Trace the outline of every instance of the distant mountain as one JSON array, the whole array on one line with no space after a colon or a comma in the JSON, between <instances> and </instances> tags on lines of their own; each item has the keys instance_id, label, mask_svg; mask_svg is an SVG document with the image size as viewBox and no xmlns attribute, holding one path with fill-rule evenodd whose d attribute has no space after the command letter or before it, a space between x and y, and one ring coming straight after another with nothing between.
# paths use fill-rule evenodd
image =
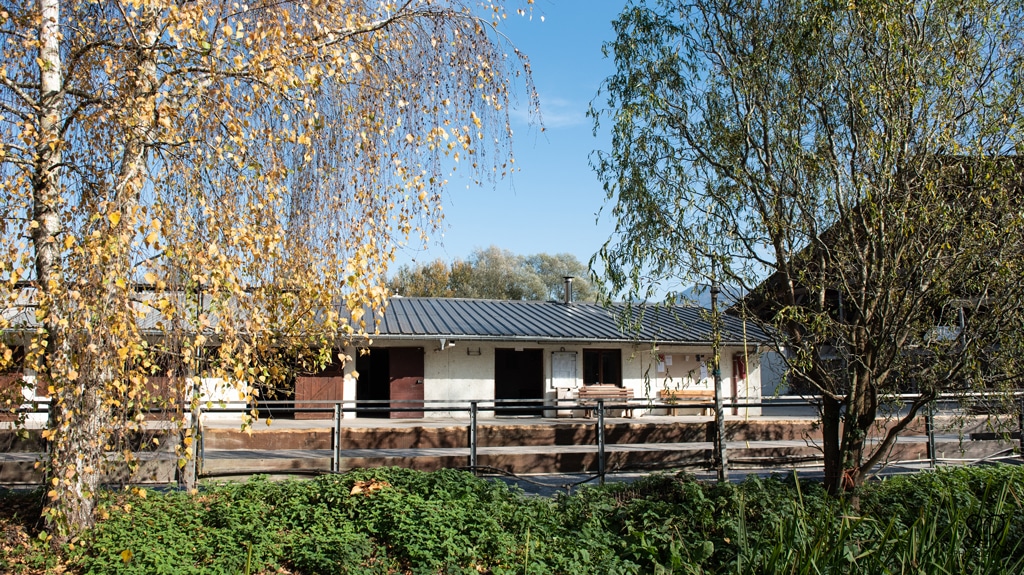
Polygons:
<instances>
[{"instance_id":1,"label":"distant mountain","mask_svg":"<svg viewBox=\"0 0 1024 575\"><path fill-rule=\"evenodd\" d=\"M681 291L676 294L676 301L678 305L695 305L700 307L711 308L711 294L709 285L695 285ZM720 308L724 310L740 299L744 295L740 287L734 286L722 285L718 297L718 304Z\"/></svg>"}]
</instances>

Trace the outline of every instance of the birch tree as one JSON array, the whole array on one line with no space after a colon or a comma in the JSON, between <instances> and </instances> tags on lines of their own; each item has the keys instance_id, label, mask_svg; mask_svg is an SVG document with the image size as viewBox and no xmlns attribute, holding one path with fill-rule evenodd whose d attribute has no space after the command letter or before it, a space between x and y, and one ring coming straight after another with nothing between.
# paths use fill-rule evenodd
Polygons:
<instances>
[{"instance_id":1,"label":"birch tree","mask_svg":"<svg viewBox=\"0 0 1024 575\"><path fill-rule=\"evenodd\" d=\"M400 243L425 239L439 220L443 188L452 169L468 170L479 180L501 177L510 168L508 111L515 77L522 77L529 106L536 105L525 60L499 33L506 11L499 3L470 4L455 0L256 2L145 0L103 2L41 0L0 3L0 153L2 220L0 272L4 339L2 361L11 362L13 345L24 346L25 366L45 382L49 397L46 518L53 534L66 538L92 522L92 500L113 453L132 460L127 438L142 427L145 409L161 404L176 408L183 432L175 449L187 488L194 482L195 428L182 418L198 409L200 382L224 380L250 401L260 385L281 376L283 359L324 363L352 335L372 330L385 300L384 275Z\"/></svg>"},{"instance_id":2,"label":"birch tree","mask_svg":"<svg viewBox=\"0 0 1024 575\"><path fill-rule=\"evenodd\" d=\"M769 324L788 360L790 382L809 390L820 400L826 481L833 492L854 488L890 453L899 434L939 392L1006 389L1018 382L1022 300L1021 149L1024 12L1019 2L925 0L814 2L791 0L764 2L654 0L631 3L615 22L616 38L605 47L618 69L605 83L606 106L593 112L597 121L611 122L612 148L594 156L618 227L600 254L614 291L627 290L638 299L661 290L718 282L753 294L733 307L737 312ZM901 391L914 394L910 407L879 428L880 406Z\"/></svg>"}]
</instances>

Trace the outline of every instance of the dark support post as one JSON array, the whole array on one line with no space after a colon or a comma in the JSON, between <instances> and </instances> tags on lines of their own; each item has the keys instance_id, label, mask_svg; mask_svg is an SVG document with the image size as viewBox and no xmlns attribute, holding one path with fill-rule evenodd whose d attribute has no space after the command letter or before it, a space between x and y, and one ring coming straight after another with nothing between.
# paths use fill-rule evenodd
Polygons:
<instances>
[{"instance_id":1,"label":"dark support post","mask_svg":"<svg viewBox=\"0 0 1024 575\"><path fill-rule=\"evenodd\" d=\"M202 407L200 404L197 408L199 410L200 416L197 429L198 431L198 450L196 466L196 478L202 475L204 470L205 450L205 434L202 427L202 419L201 415Z\"/></svg>"},{"instance_id":2,"label":"dark support post","mask_svg":"<svg viewBox=\"0 0 1024 575\"><path fill-rule=\"evenodd\" d=\"M332 449L331 471L337 474L340 470L340 452L341 434L340 430L342 407L340 403L335 403L333 407Z\"/></svg>"},{"instance_id":3,"label":"dark support post","mask_svg":"<svg viewBox=\"0 0 1024 575\"><path fill-rule=\"evenodd\" d=\"M604 417L605 412L604 405L604 399L597 399L597 425L596 429L598 446L598 471L600 484L604 486L605 480L606 467L605 454L605 440Z\"/></svg>"},{"instance_id":4,"label":"dark support post","mask_svg":"<svg viewBox=\"0 0 1024 575\"><path fill-rule=\"evenodd\" d=\"M710 288L712 324L713 331L712 338L713 372L715 412L714 451L713 457L719 483L728 481L728 476L724 416L725 417L720 365L720 342L721 332L720 319L717 303L719 291L718 282L714 280Z\"/></svg>"},{"instance_id":5,"label":"dark support post","mask_svg":"<svg viewBox=\"0 0 1024 575\"><path fill-rule=\"evenodd\" d=\"M1024 395L1018 396L1018 420L1019 448L1021 457L1024 458Z\"/></svg>"},{"instance_id":6,"label":"dark support post","mask_svg":"<svg viewBox=\"0 0 1024 575\"><path fill-rule=\"evenodd\" d=\"M928 403L925 410L925 420L927 439L927 450L931 468L935 468L937 463L937 458L935 438L934 417L934 401Z\"/></svg>"},{"instance_id":7,"label":"dark support post","mask_svg":"<svg viewBox=\"0 0 1024 575\"><path fill-rule=\"evenodd\" d=\"M475 475L477 472L477 429L478 407L479 401L470 401L470 416L469 439L469 465Z\"/></svg>"}]
</instances>

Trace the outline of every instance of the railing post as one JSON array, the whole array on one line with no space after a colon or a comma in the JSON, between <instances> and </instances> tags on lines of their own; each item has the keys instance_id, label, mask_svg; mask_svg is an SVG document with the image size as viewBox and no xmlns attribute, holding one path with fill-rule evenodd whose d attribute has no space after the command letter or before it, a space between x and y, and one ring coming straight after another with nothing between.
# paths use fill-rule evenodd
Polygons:
<instances>
[{"instance_id":1,"label":"railing post","mask_svg":"<svg viewBox=\"0 0 1024 575\"><path fill-rule=\"evenodd\" d=\"M925 420L927 439L927 450L931 468L935 468L937 463L937 459L934 422L934 401L927 403L925 414Z\"/></svg>"},{"instance_id":2,"label":"railing post","mask_svg":"<svg viewBox=\"0 0 1024 575\"><path fill-rule=\"evenodd\" d=\"M196 408L199 413L197 420L198 446L198 451L196 464L195 479L197 479L203 475L205 455L205 434L203 428L202 405L198 405Z\"/></svg>"},{"instance_id":3,"label":"railing post","mask_svg":"<svg viewBox=\"0 0 1024 575\"><path fill-rule=\"evenodd\" d=\"M342 410L342 406L340 402L336 402L333 407L332 445L331 471L337 474L340 470L340 454L341 434L340 430Z\"/></svg>"},{"instance_id":4,"label":"railing post","mask_svg":"<svg viewBox=\"0 0 1024 575\"><path fill-rule=\"evenodd\" d=\"M471 401L470 406L469 446L469 465L475 475L477 473L477 431L478 401Z\"/></svg>"},{"instance_id":5,"label":"railing post","mask_svg":"<svg viewBox=\"0 0 1024 575\"><path fill-rule=\"evenodd\" d=\"M597 428L596 428L598 448L598 468L599 480L601 485L605 484L606 463L605 454L605 439L604 418L605 412L604 399L597 399Z\"/></svg>"},{"instance_id":6,"label":"railing post","mask_svg":"<svg viewBox=\"0 0 1024 575\"><path fill-rule=\"evenodd\" d=\"M715 452L713 458L717 473L718 482L724 482L728 481L727 447L725 439L724 404L720 389L717 387L718 383L716 377L715 410L714 433L713 447Z\"/></svg>"}]
</instances>

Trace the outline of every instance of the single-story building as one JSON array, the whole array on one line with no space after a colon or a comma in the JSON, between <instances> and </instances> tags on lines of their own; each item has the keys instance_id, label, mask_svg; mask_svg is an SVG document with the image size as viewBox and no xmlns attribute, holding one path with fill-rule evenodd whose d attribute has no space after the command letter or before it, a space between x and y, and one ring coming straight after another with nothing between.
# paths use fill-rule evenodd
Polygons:
<instances>
[{"instance_id":1,"label":"single-story building","mask_svg":"<svg viewBox=\"0 0 1024 575\"><path fill-rule=\"evenodd\" d=\"M658 401L668 390L713 397L712 332L707 309L691 306L632 308L621 303L607 306L567 301L514 301L473 299L392 297L374 334L336 351L353 361L334 363L318 373L297 376L290 392L296 407L323 407L323 401L344 400L346 408L371 405L410 408L389 417L443 417L453 415L444 406L466 407L469 401L496 402L497 414L572 415L572 411L557 408L560 400L577 400L582 389L599 384L617 387L634 400L634 415L666 412L643 407L643 399ZM720 338L722 395L726 400L757 401L761 395L759 351L768 338L756 326L724 313ZM203 398L212 402L211 416L220 408L245 408L244 394L230 382L211 380L203 382ZM27 400L40 400L45 392L30 385L23 388ZM757 415L760 408L733 408L726 414ZM390 416L386 413L357 413L347 410L342 417ZM33 383L32 373L4 377ZM327 414L298 413L295 417L323 417ZM681 413L698 413L697 407ZM492 414L485 405L483 416Z\"/></svg>"},{"instance_id":2,"label":"single-story building","mask_svg":"<svg viewBox=\"0 0 1024 575\"><path fill-rule=\"evenodd\" d=\"M470 400L498 400L498 406L509 400L543 400L549 416L559 400L575 399L581 387L603 383L631 390L634 398L658 399L661 390L713 390L713 374L711 370L712 332L707 310L691 306L635 308L631 311L632 325L622 322L628 309L624 304L608 306L571 302L392 297L376 333L367 346L345 350L354 360L343 367L343 377L335 376L332 390L305 391L314 381L296 383L296 400L320 399L425 401L428 405L463 404ZM758 401L761 391L758 351L767 338L756 326L724 314L720 344L722 393L726 399ZM758 414L759 408L733 409L734 414ZM426 417L448 414L443 411L406 414Z\"/></svg>"}]
</instances>

